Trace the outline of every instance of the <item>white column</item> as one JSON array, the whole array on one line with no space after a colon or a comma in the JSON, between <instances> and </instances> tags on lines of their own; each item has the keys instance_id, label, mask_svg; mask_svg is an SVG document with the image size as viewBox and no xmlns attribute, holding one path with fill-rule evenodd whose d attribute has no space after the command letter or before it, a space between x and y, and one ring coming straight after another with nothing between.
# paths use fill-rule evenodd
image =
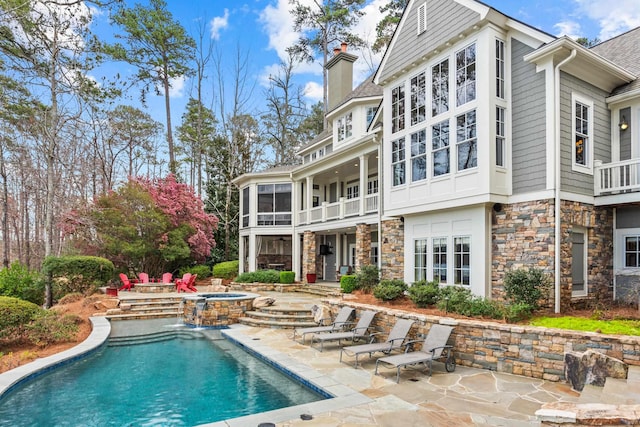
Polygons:
<instances>
[{"instance_id":1,"label":"white column","mask_svg":"<svg viewBox=\"0 0 640 427\"><path fill-rule=\"evenodd\" d=\"M306 179L307 194L306 197L306 214L307 219L306 223L309 224L311 221L311 212L310 212L313 205L313 176L308 176Z\"/></svg>"},{"instance_id":2,"label":"white column","mask_svg":"<svg viewBox=\"0 0 640 427\"><path fill-rule=\"evenodd\" d=\"M256 236L253 232L249 236L249 245L248 252L249 250L248 265L249 271L257 271L257 265L256 242Z\"/></svg>"},{"instance_id":3,"label":"white column","mask_svg":"<svg viewBox=\"0 0 640 427\"><path fill-rule=\"evenodd\" d=\"M365 198L367 189L368 173L368 157L365 155L361 155L359 159L360 171L360 183L359 187L360 203L360 216L365 216Z\"/></svg>"}]
</instances>

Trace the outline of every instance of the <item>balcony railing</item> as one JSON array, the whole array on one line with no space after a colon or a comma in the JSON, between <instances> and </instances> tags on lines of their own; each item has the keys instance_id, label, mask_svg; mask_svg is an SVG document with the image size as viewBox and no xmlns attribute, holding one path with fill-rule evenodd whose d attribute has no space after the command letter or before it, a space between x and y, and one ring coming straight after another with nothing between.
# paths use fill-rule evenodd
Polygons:
<instances>
[{"instance_id":1,"label":"balcony railing","mask_svg":"<svg viewBox=\"0 0 640 427\"><path fill-rule=\"evenodd\" d=\"M306 210L299 211L297 215L299 225L310 223L315 223L341 219L360 215L361 203L364 203L364 215L376 213L378 209L378 194L372 194L364 197L364 199L360 198L345 199L341 198L338 202L330 203L326 202L319 206L313 208L308 211Z\"/></svg>"},{"instance_id":2,"label":"balcony railing","mask_svg":"<svg viewBox=\"0 0 640 427\"><path fill-rule=\"evenodd\" d=\"M640 159L629 160L605 164L596 162L594 172L594 192L595 196L615 194L640 191Z\"/></svg>"}]
</instances>

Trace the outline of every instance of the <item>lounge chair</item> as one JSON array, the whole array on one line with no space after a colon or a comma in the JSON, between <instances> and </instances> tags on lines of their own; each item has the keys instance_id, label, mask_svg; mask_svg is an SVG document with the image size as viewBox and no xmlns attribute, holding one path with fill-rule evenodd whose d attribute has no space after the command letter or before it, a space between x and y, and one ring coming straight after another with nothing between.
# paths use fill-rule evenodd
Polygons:
<instances>
[{"instance_id":1,"label":"lounge chair","mask_svg":"<svg viewBox=\"0 0 640 427\"><path fill-rule=\"evenodd\" d=\"M397 368L396 383L399 383L400 369L409 365L424 364L429 370L429 376L432 372L432 361L438 359L444 359L445 368L447 372L453 372L456 365L452 350L452 346L446 344L454 327L437 324L433 324L430 328L426 337L422 342L422 346L421 350L413 351L409 351L412 343L421 341L415 341L407 343L407 349L405 353L391 356L382 357L376 361L376 365L375 374L378 375L378 368L381 363L392 366Z\"/></svg>"},{"instance_id":2,"label":"lounge chair","mask_svg":"<svg viewBox=\"0 0 640 427\"><path fill-rule=\"evenodd\" d=\"M124 273L120 273L119 276L123 284L118 290L125 290L130 291L134 285Z\"/></svg>"},{"instance_id":3,"label":"lounge chair","mask_svg":"<svg viewBox=\"0 0 640 427\"><path fill-rule=\"evenodd\" d=\"M340 332L333 332L317 333L311 336L311 346L313 346L314 341L320 342L321 346L320 350L322 353L324 342L337 340L339 345L341 340L350 340L354 342L360 339L364 339L369 337L369 329L372 321L377 312L368 310L363 312L356 325L350 331Z\"/></svg>"},{"instance_id":4,"label":"lounge chair","mask_svg":"<svg viewBox=\"0 0 640 427\"><path fill-rule=\"evenodd\" d=\"M297 339L296 338L296 334L300 334L302 337L302 344L305 340L305 335L326 332L332 332L343 331L353 313L354 309L350 307L343 306L340 310L336 316L334 321L329 325L313 327L294 329L293 340ZM320 322L321 324L324 319L321 319Z\"/></svg>"},{"instance_id":5,"label":"lounge chair","mask_svg":"<svg viewBox=\"0 0 640 427\"><path fill-rule=\"evenodd\" d=\"M344 353L351 357L355 355L355 363L354 367L358 368L358 357L359 355L368 353L370 357L375 353L380 352L387 354L394 350L401 348L413 324L413 320L405 319L398 319L390 332L386 341L378 343L373 343L376 334L371 334L372 343L345 347L342 348L340 354L340 362L342 362L342 354Z\"/></svg>"}]
</instances>

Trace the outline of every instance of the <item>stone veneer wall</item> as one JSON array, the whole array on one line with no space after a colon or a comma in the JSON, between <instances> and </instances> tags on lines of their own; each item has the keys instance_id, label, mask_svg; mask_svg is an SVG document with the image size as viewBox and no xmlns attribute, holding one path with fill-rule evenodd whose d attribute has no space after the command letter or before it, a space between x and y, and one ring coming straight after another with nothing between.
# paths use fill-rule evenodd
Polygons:
<instances>
[{"instance_id":1,"label":"stone veneer wall","mask_svg":"<svg viewBox=\"0 0 640 427\"><path fill-rule=\"evenodd\" d=\"M253 302L254 298L250 298L237 300L223 298L219 300L207 300L206 309L201 312L201 317L196 319L196 300L185 300L183 307L183 314L184 322L191 325L208 326L226 326L238 323L240 318L245 316L245 312L253 310Z\"/></svg>"},{"instance_id":2,"label":"stone veneer wall","mask_svg":"<svg viewBox=\"0 0 640 427\"><path fill-rule=\"evenodd\" d=\"M588 296L596 301L613 301L613 209L608 207L596 207L592 205L576 202L562 201L562 216L561 231L562 235L561 258L561 310L567 308L571 303L572 298L571 293L572 278L571 273L571 239L570 234L573 227L578 226L586 230L588 247L587 258L587 274Z\"/></svg>"},{"instance_id":3,"label":"stone veneer wall","mask_svg":"<svg viewBox=\"0 0 640 427\"><path fill-rule=\"evenodd\" d=\"M357 319L363 310L374 310L379 312L374 319L373 325L386 336L398 318L406 318L414 320L415 324L410 333L410 339L422 336L427 333L431 325L437 323L455 326L450 343L453 347L457 364L470 367L485 369L553 381L564 381L564 353L570 351L582 352L590 349L601 352L631 365L640 365L640 337L611 335L563 330L538 327L432 316L346 301L330 300L322 300L325 304L329 305L334 316L342 305L355 307Z\"/></svg>"},{"instance_id":4,"label":"stone veneer wall","mask_svg":"<svg viewBox=\"0 0 640 427\"><path fill-rule=\"evenodd\" d=\"M316 242L315 233L310 231L305 231L303 241L303 275L302 280L306 282L306 274L315 274L317 270L316 269Z\"/></svg>"},{"instance_id":5,"label":"stone veneer wall","mask_svg":"<svg viewBox=\"0 0 640 427\"><path fill-rule=\"evenodd\" d=\"M370 265L371 253L371 235L370 226L367 224L361 223L356 225L356 263L355 267L357 272L362 266Z\"/></svg>"},{"instance_id":6,"label":"stone veneer wall","mask_svg":"<svg viewBox=\"0 0 640 427\"><path fill-rule=\"evenodd\" d=\"M382 279L404 279L404 222L400 219L391 219L381 221L381 227L382 247L380 248L381 266L381 273Z\"/></svg>"},{"instance_id":7,"label":"stone veneer wall","mask_svg":"<svg viewBox=\"0 0 640 427\"><path fill-rule=\"evenodd\" d=\"M524 267L535 267L544 269L553 284L555 267L555 213L553 199L535 201L503 205L501 211L493 212L492 229L492 298L499 300L504 299L503 282L505 273L511 270ZM587 230L588 242L587 264L588 268L588 296L599 301L611 301L613 296L612 279L613 263L613 212L611 208L603 208L576 202L563 201L561 205L561 311L566 310L572 304L571 285L571 231L576 225ZM553 291L549 301L550 306L554 306Z\"/></svg>"}]
</instances>

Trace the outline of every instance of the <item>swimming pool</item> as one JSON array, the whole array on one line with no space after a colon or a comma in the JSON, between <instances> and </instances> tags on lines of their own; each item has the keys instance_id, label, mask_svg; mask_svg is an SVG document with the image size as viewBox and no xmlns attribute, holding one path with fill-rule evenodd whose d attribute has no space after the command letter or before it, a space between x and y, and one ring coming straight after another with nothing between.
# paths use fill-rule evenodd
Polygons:
<instances>
[{"instance_id":1,"label":"swimming pool","mask_svg":"<svg viewBox=\"0 0 640 427\"><path fill-rule=\"evenodd\" d=\"M135 345L113 346L115 340L88 357L39 377L12 391L0 401L0 426L65 425L101 426L140 425L196 425L322 400L323 397L268 366L262 361L249 355L237 345L221 337L220 331L171 331L170 335L162 334L158 342L142 342Z\"/></svg>"}]
</instances>

